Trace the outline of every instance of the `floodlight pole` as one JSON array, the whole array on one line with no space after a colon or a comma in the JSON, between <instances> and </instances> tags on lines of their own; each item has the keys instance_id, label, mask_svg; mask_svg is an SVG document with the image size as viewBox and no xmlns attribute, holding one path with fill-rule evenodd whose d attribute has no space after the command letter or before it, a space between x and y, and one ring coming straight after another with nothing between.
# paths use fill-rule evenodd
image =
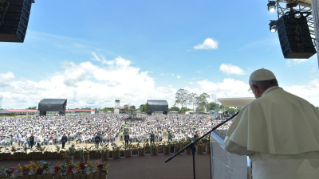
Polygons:
<instances>
[{"instance_id":1,"label":"floodlight pole","mask_svg":"<svg viewBox=\"0 0 319 179\"><path fill-rule=\"evenodd\" d=\"M318 54L319 48L319 4L318 0L311 0L312 4L312 11L314 26L315 36L315 40L317 49L317 53L318 67L319 69L319 52Z\"/></svg>"},{"instance_id":2,"label":"floodlight pole","mask_svg":"<svg viewBox=\"0 0 319 179\"><path fill-rule=\"evenodd\" d=\"M165 163L169 162L171 160L185 150L189 148L192 150L193 160L193 173L194 179L196 179L195 168L195 150L196 152L195 144L203 138L221 126L226 123L230 120L234 118L234 117L238 115L239 112L237 112L237 113L223 122L222 122L216 126L211 130L205 134L201 137L192 142L187 145L182 149L178 152L172 156L165 160Z\"/></svg>"}]
</instances>

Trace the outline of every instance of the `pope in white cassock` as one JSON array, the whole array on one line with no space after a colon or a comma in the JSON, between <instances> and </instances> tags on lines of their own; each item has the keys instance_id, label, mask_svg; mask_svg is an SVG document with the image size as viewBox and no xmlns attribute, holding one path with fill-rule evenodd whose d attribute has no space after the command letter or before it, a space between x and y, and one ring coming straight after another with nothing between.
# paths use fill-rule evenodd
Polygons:
<instances>
[{"instance_id":1,"label":"pope in white cassock","mask_svg":"<svg viewBox=\"0 0 319 179\"><path fill-rule=\"evenodd\" d=\"M227 133L225 140L225 149L229 152L241 155L248 155L252 162L252 173L253 179L319 179L319 111L311 104L307 101L299 97L289 93L278 87L278 83L276 77L271 71L264 69L259 69L252 73L249 80L250 88L257 99L245 106L235 118Z\"/></svg>"}]
</instances>

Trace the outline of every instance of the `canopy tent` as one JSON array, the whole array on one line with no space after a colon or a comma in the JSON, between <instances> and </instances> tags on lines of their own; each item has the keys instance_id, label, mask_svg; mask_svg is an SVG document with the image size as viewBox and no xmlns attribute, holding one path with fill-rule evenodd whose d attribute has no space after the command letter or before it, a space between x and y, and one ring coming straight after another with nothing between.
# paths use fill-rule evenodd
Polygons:
<instances>
[{"instance_id":1,"label":"canopy tent","mask_svg":"<svg viewBox=\"0 0 319 179\"><path fill-rule=\"evenodd\" d=\"M43 116L45 116L47 111L59 111L60 116L61 115L65 115L65 112L67 103L67 99L43 99L39 102L38 107L39 112L40 110L40 115Z\"/></svg>"},{"instance_id":2,"label":"canopy tent","mask_svg":"<svg viewBox=\"0 0 319 179\"><path fill-rule=\"evenodd\" d=\"M148 114L150 114L155 111L163 111L163 114L167 114L168 110L168 102L165 100L147 100L147 108Z\"/></svg>"},{"instance_id":3,"label":"canopy tent","mask_svg":"<svg viewBox=\"0 0 319 179\"><path fill-rule=\"evenodd\" d=\"M243 97L241 98L218 98L218 100L223 106L228 107L242 107L246 105L252 101L256 99L253 97Z\"/></svg>"}]
</instances>

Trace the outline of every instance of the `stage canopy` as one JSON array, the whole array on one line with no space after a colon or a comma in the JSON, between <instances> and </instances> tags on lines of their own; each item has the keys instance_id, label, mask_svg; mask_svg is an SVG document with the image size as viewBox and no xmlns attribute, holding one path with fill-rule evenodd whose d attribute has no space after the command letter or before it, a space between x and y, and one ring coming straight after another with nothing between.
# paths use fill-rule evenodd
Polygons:
<instances>
[{"instance_id":1,"label":"stage canopy","mask_svg":"<svg viewBox=\"0 0 319 179\"><path fill-rule=\"evenodd\" d=\"M165 100L147 100L147 106L148 114L150 114L155 111L163 111L164 114L167 114L168 110L168 102Z\"/></svg>"},{"instance_id":2,"label":"stage canopy","mask_svg":"<svg viewBox=\"0 0 319 179\"><path fill-rule=\"evenodd\" d=\"M252 101L256 99L253 97L243 97L241 98L218 98L218 100L223 106L228 107L242 107L246 105Z\"/></svg>"},{"instance_id":3,"label":"stage canopy","mask_svg":"<svg viewBox=\"0 0 319 179\"><path fill-rule=\"evenodd\" d=\"M40 101L38 105L38 110L40 111L40 115L46 115L46 112L49 111L59 111L60 116L61 115L64 115L65 113L67 103L67 99L44 99Z\"/></svg>"}]
</instances>

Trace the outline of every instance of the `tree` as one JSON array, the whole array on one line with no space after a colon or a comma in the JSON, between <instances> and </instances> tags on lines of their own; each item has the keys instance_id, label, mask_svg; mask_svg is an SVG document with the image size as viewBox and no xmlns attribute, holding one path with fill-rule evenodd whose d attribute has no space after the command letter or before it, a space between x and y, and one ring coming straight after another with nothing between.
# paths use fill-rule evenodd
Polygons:
<instances>
[{"instance_id":1,"label":"tree","mask_svg":"<svg viewBox=\"0 0 319 179\"><path fill-rule=\"evenodd\" d=\"M227 107L224 109L230 113L231 114L233 114L238 111L234 108Z\"/></svg>"},{"instance_id":2,"label":"tree","mask_svg":"<svg viewBox=\"0 0 319 179\"><path fill-rule=\"evenodd\" d=\"M91 108L89 107L84 107L86 108L80 108L83 109L91 110Z\"/></svg>"},{"instance_id":3,"label":"tree","mask_svg":"<svg viewBox=\"0 0 319 179\"><path fill-rule=\"evenodd\" d=\"M129 109L135 109L137 108L133 105L129 107L131 108Z\"/></svg>"},{"instance_id":4,"label":"tree","mask_svg":"<svg viewBox=\"0 0 319 179\"><path fill-rule=\"evenodd\" d=\"M147 104L141 104L139 110L140 108L140 112L143 113L147 113Z\"/></svg>"},{"instance_id":5,"label":"tree","mask_svg":"<svg viewBox=\"0 0 319 179\"><path fill-rule=\"evenodd\" d=\"M180 109L178 107L174 106L170 108L169 111L179 111Z\"/></svg>"},{"instance_id":6,"label":"tree","mask_svg":"<svg viewBox=\"0 0 319 179\"><path fill-rule=\"evenodd\" d=\"M35 105L34 107L29 107L26 109L36 110L37 109Z\"/></svg>"},{"instance_id":7,"label":"tree","mask_svg":"<svg viewBox=\"0 0 319 179\"><path fill-rule=\"evenodd\" d=\"M209 96L207 93L202 93L200 96L196 97L196 102L198 107L196 108L198 108L205 111L206 108L208 103L207 98L208 100Z\"/></svg>"},{"instance_id":8,"label":"tree","mask_svg":"<svg viewBox=\"0 0 319 179\"><path fill-rule=\"evenodd\" d=\"M114 112L114 108L110 107L112 108L108 108L106 107L104 108L100 111L107 112L109 111Z\"/></svg>"},{"instance_id":9,"label":"tree","mask_svg":"<svg viewBox=\"0 0 319 179\"><path fill-rule=\"evenodd\" d=\"M188 103L189 104L193 106L193 112L194 110L194 105L197 103L196 98L196 93L189 93L188 96L188 101L187 99Z\"/></svg>"},{"instance_id":10,"label":"tree","mask_svg":"<svg viewBox=\"0 0 319 179\"><path fill-rule=\"evenodd\" d=\"M210 102L212 103L208 103L207 106L207 110L211 110L214 111L218 110L219 106L220 105L214 102Z\"/></svg>"},{"instance_id":11,"label":"tree","mask_svg":"<svg viewBox=\"0 0 319 179\"><path fill-rule=\"evenodd\" d=\"M187 111L189 110L185 107L182 107L179 111L179 113L184 114L185 114L186 110Z\"/></svg>"},{"instance_id":12,"label":"tree","mask_svg":"<svg viewBox=\"0 0 319 179\"><path fill-rule=\"evenodd\" d=\"M205 108L203 107L198 106L196 109L196 112L204 112L205 110Z\"/></svg>"},{"instance_id":13,"label":"tree","mask_svg":"<svg viewBox=\"0 0 319 179\"><path fill-rule=\"evenodd\" d=\"M183 106L187 103L188 97L188 91L184 89L180 89L176 92L175 97L175 104L180 104L182 108L183 107L185 107Z\"/></svg>"},{"instance_id":14,"label":"tree","mask_svg":"<svg viewBox=\"0 0 319 179\"><path fill-rule=\"evenodd\" d=\"M222 104L221 106L220 104L219 109L224 109L225 108Z\"/></svg>"},{"instance_id":15,"label":"tree","mask_svg":"<svg viewBox=\"0 0 319 179\"><path fill-rule=\"evenodd\" d=\"M124 111L127 113L129 109L129 106L128 105L124 105Z\"/></svg>"}]
</instances>

